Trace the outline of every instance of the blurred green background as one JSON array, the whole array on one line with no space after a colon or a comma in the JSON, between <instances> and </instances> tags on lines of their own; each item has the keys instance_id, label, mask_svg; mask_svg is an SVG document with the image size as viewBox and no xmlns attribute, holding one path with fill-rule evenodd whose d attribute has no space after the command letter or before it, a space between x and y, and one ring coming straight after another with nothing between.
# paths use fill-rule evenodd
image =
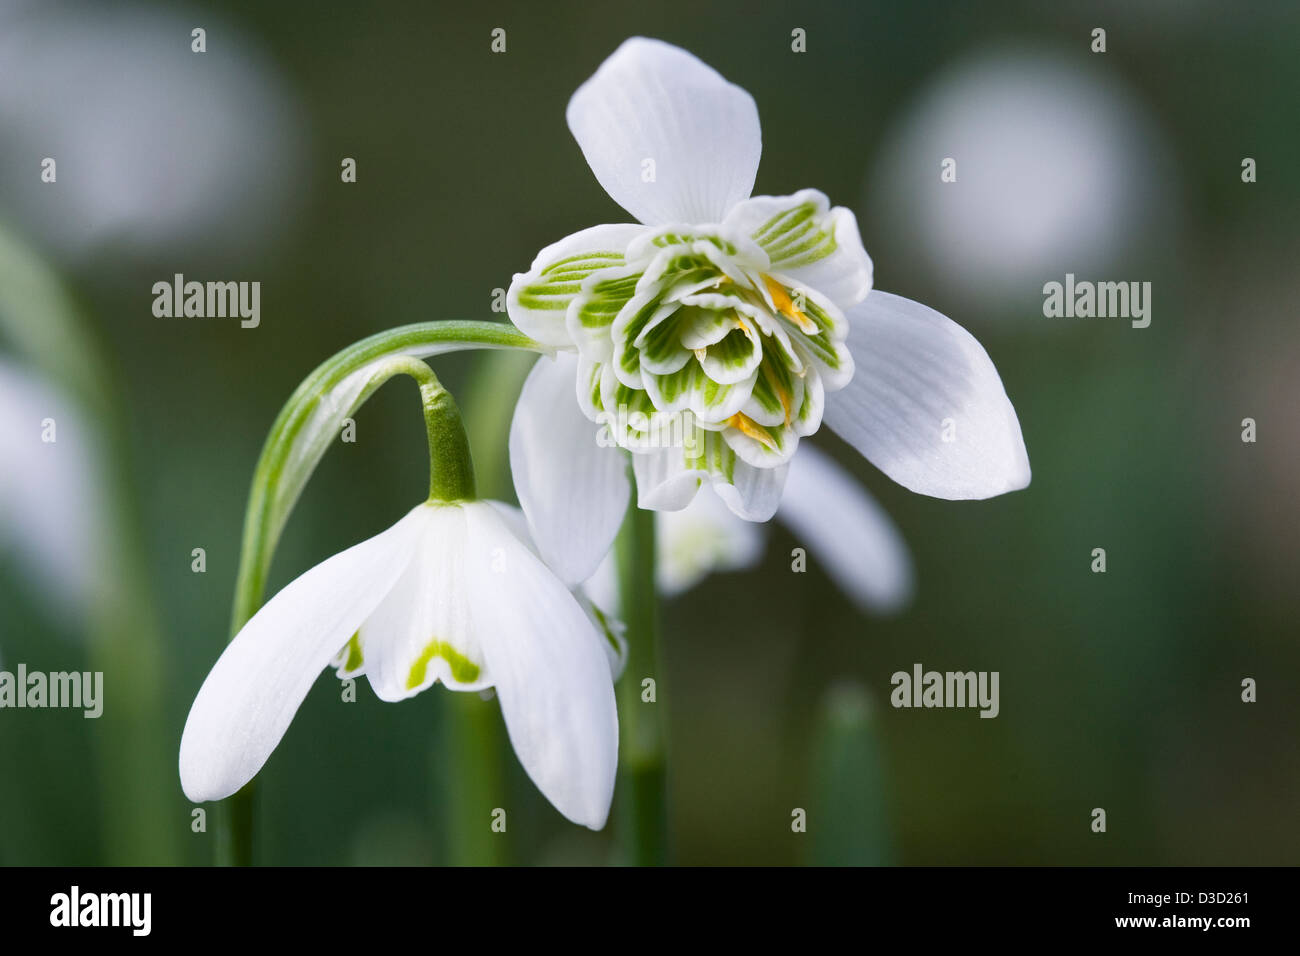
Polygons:
<instances>
[{"instance_id":1,"label":"blurred green background","mask_svg":"<svg viewBox=\"0 0 1300 956\"><path fill-rule=\"evenodd\" d=\"M161 629L163 720L148 728L168 758L155 781L170 860L208 863L214 832L194 833L173 761L187 709L226 639L247 486L263 437L290 391L318 363L351 341L397 324L446 318L492 318L491 297L547 243L593 223L627 219L595 182L563 122L568 96L627 35L652 35L686 47L755 96L765 131L756 194L816 187L855 212L881 288L926 302L970 329L992 355L1019 415L1035 476L1027 491L984 502L933 501L898 488L824 430L816 440L854 470L894 517L913 554L918 588L911 607L889 620L862 617L819 570L790 573L791 535L776 527L760 568L714 577L662 610L673 859L684 864L793 864L827 858L827 832L860 849L854 861L914 864L1293 864L1300 861L1300 650L1297 646L1300 451L1299 229L1300 11L1294 5L833 3L487 4L253 2L102 8L98 18L166 16L181 54L166 69L244 74L248 56L281 105L237 128L202 131L205 98L180 111L195 123L143 125L148 149L164 159L196 135L213 136L215 169L200 211L178 213L169 234L76 243L78 211L38 181L41 145L1 152L0 219L53 265L76 294L114 379L147 571ZM458 860L446 824L459 769L445 727L455 704L441 687L398 705L381 705L361 680L356 704L340 704L337 680L323 675L260 777L259 861L284 864L435 863ZM933 239L973 228L941 190L964 186L939 182L940 154L908 154L906 135L952 70L1025 53L1110 91L1099 100L1063 98L1055 121L1027 138L1068 171L1108 151L1119 159L1036 247L1063 250L988 289ZM0 711L0 863L119 863L96 745L126 678L108 671L102 721L71 711ZM358 442L333 447L290 522L272 570L271 591L333 552L385 528L424 496L427 460L412 388L388 386L358 414ZM569 826L531 786L507 748L489 805L510 808L495 858L517 864L614 860L612 837ZM31 585L9 552L0 568L0 661L46 670L91 669L87 636L50 611L60 596ZM1065 275L1153 282L1153 324L1043 318L1041 285ZM917 662L938 670L999 670L1001 714L889 708L890 675ZM262 282L262 323L153 317L151 286L176 274ZM514 401L477 356L439 358L434 368L479 421ZM503 430L474 439L488 485L509 499ZM139 86L142 116L158 90L209 89L217 74L173 75L158 67ZM1078 145L1067 136L1113 107L1127 119ZM56 73L6 67L5 86L34 90ZM60 189L98 157L72 153L59 164ZM1088 240L1070 218L1096 206L1108 217ZM206 27L209 60L189 53L189 27ZM810 808L808 835L791 832L791 809ZM339 182L341 158L357 158L358 182ZM1242 157L1258 160L1258 183L1241 182ZM1242 678L1258 680L1258 703L1241 703ZM1108 833L1090 832L1092 808L1106 808ZM1107 549L1107 574L1090 573L1094 547ZM1107 52L1090 53L1092 28L1107 29ZM494 27L507 29L507 53L489 52ZM1245 416L1258 421L1258 442L1240 441ZM206 549L207 573L191 572L193 548ZM792 29L806 30L807 53L791 52Z\"/></svg>"}]
</instances>

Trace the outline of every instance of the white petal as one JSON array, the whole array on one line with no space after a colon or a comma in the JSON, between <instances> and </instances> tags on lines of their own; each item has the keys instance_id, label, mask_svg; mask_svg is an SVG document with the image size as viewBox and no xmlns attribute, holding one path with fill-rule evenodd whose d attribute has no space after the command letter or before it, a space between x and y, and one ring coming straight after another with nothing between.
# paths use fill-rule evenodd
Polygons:
<instances>
[{"instance_id":1,"label":"white petal","mask_svg":"<svg viewBox=\"0 0 1300 956\"><path fill-rule=\"evenodd\" d=\"M857 368L853 378L843 390L827 395L824 422L891 478L914 492L949 499L981 499L1024 488L1031 479L1030 467L1018 420L994 365L980 344L957 324L927 306L877 290L849 312L850 330L848 344Z\"/></svg>"},{"instance_id":2,"label":"white petal","mask_svg":"<svg viewBox=\"0 0 1300 956\"><path fill-rule=\"evenodd\" d=\"M467 566L471 606L476 629L491 670L511 743L528 775L559 812L572 821L598 830L604 826L612 796L617 762L618 723L609 661L590 619L562 582L508 529L498 514L484 502L465 505L469 550Z\"/></svg>"},{"instance_id":3,"label":"white petal","mask_svg":"<svg viewBox=\"0 0 1300 956\"><path fill-rule=\"evenodd\" d=\"M732 483L727 483L714 476L713 489L735 515L748 521L760 522L769 520L776 512L782 495L788 464L771 467L757 467L739 459L734 464Z\"/></svg>"},{"instance_id":4,"label":"white petal","mask_svg":"<svg viewBox=\"0 0 1300 956\"><path fill-rule=\"evenodd\" d=\"M574 94L567 109L567 121L598 181L615 201L644 224L662 224L675 221L700 224L720 222L730 209L751 193L761 151L761 131L753 98L688 52L662 42L638 37L626 40ZM652 182L647 174L647 161L654 162Z\"/></svg>"},{"instance_id":5,"label":"white petal","mask_svg":"<svg viewBox=\"0 0 1300 956\"><path fill-rule=\"evenodd\" d=\"M598 443L599 427L586 418L577 402L577 358L564 352L553 359L539 358L522 389L510 430L509 453L515 487L539 554L567 584L577 584L591 575L614 541L631 495L625 454L618 448Z\"/></svg>"},{"instance_id":6,"label":"white petal","mask_svg":"<svg viewBox=\"0 0 1300 956\"><path fill-rule=\"evenodd\" d=\"M717 494L705 488L686 509L673 512L661 512L656 515L656 526L659 545L656 566L658 589L664 596L674 596L688 590L712 573L744 569L754 566L761 559L767 530L760 524L738 518Z\"/></svg>"},{"instance_id":7,"label":"white petal","mask_svg":"<svg viewBox=\"0 0 1300 956\"><path fill-rule=\"evenodd\" d=\"M625 254L631 240L645 231L645 227L633 224L605 224L588 228L568 236L542 249L535 258L528 272L515 274L507 293L507 313L514 324L524 333L540 343L554 347L570 347L575 344L566 325L566 315L584 280L601 270L622 268Z\"/></svg>"},{"instance_id":8,"label":"white petal","mask_svg":"<svg viewBox=\"0 0 1300 956\"><path fill-rule=\"evenodd\" d=\"M616 551L611 551L605 557L592 575L582 585L582 590L593 604L607 613L617 616L621 613L620 609L621 605L619 594L618 569Z\"/></svg>"},{"instance_id":9,"label":"white petal","mask_svg":"<svg viewBox=\"0 0 1300 956\"><path fill-rule=\"evenodd\" d=\"M649 451L635 453L632 458L637 488L637 506L645 510L666 511L677 511L689 505L699 488L701 480L707 473L688 465L681 448L667 447Z\"/></svg>"},{"instance_id":10,"label":"white petal","mask_svg":"<svg viewBox=\"0 0 1300 956\"><path fill-rule=\"evenodd\" d=\"M391 528L324 561L290 583L256 613L225 650L203 684L191 708L182 736L179 765L182 787L188 798L195 802L226 798L244 785L258 772L282 737L317 676L388 593L410 560L425 518L422 504Z\"/></svg>"},{"instance_id":11,"label":"white petal","mask_svg":"<svg viewBox=\"0 0 1300 956\"><path fill-rule=\"evenodd\" d=\"M599 634L603 637L602 646L609 660L612 679L617 682L626 663L627 643L624 636L627 627L617 616L617 588L614 550L611 549L591 577L580 586L570 586L571 591ZM492 507L510 532L536 555L537 553L526 518L520 508L498 501L488 499L485 503ZM590 589L591 582L596 582L596 593ZM608 579L600 580L605 572L609 575Z\"/></svg>"},{"instance_id":12,"label":"white petal","mask_svg":"<svg viewBox=\"0 0 1300 956\"><path fill-rule=\"evenodd\" d=\"M719 496L736 515L749 521L765 521L772 517L779 503L787 466L757 467L741 459L726 447L721 433L697 430L691 432L692 442L703 441L703 447L670 446L633 454L633 467L637 485L638 506L646 510L663 511L679 511L690 504L703 480L708 479Z\"/></svg>"},{"instance_id":13,"label":"white petal","mask_svg":"<svg viewBox=\"0 0 1300 956\"><path fill-rule=\"evenodd\" d=\"M872 287L874 265L863 247L854 213L845 207L831 207L828 198L818 190L807 189L790 196L755 196L740 203L728 214L725 226L729 232L753 240L756 233L765 229L757 243L769 254L772 270L786 274L827 297L842 310L847 310L865 297Z\"/></svg>"},{"instance_id":14,"label":"white petal","mask_svg":"<svg viewBox=\"0 0 1300 956\"><path fill-rule=\"evenodd\" d=\"M452 689L465 691L485 689L493 684L472 623L465 580L466 520L461 506L426 505L425 525L411 559L396 585L360 627L359 638L364 668L377 697L387 702L410 698L438 681Z\"/></svg>"},{"instance_id":15,"label":"white petal","mask_svg":"<svg viewBox=\"0 0 1300 956\"><path fill-rule=\"evenodd\" d=\"M810 444L804 443L790 464L786 486L776 517L792 530L815 565L819 565L862 609L883 612L896 611L910 599L913 583L911 561L904 540L887 514L852 475Z\"/></svg>"}]
</instances>

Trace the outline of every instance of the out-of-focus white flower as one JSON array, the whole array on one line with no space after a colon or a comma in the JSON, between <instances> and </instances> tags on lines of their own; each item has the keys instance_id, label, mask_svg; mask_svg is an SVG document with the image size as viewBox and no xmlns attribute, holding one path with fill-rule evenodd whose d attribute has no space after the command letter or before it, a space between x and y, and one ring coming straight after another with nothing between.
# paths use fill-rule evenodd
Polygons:
<instances>
[{"instance_id":1,"label":"out-of-focus white flower","mask_svg":"<svg viewBox=\"0 0 1300 956\"><path fill-rule=\"evenodd\" d=\"M0 206L62 251L78 254L107 248L140 254L169 250L177 241L244 250L274 234L302 179L295 172L302 134L295 104L267 58L242 33L208 10L186 16L181 8L49 1L29 4L0 1L0 196ZM207 31L206 53L191 52L191 30L200 25ZM56 160L56 183L41 182L41 163L46 157Z\"/></svg>"},{"instance_id":2,"label":"out-of-focus white flower","mask_svg":"<svg viewBox=\"0 0 1300 956\"><path fill-rule=\"evenodd\" d=\"M64 395L36 374L0 357L0 553L7 564L27 576L45 597L43 604L55 618L71 624L84 612L101 580L100 565L103 530L100 461L97 435Z\"/></svg>"},{"instance_id":3,"label":"out-of-focus white flower","mask_svg":"<svg viewBox=\"0 0 1300 956\"><path fill-rule=\"evenodd\" d=\"M821 569L865 612L883 614L901 609L912 596L913 576L910 556L901 534L883 509L854 478L820 450L806 443L790 466L782 499L774 516L792 531L798 544L806 550L809 566ZM766 541L766 526L739 518L707 487L684 510L657 513L656 587L668 598L689 590L712 573L750 569L760 561ZM611 552L584 587L599 607L618 608L616 562Z\"/></svg>"},{"instance_id":4,"label":"out-of-focus white flower","mask_svg":"<svg viewBox=\"0 0 1300 956\"><path fill-rule=\"evenodd\" d=\"M1120 258L1141 234L1145 219L1161 205L1165 174L1153 125L1111 70L1051 53L1022 50L987 51L950 67L937 76L884 140L869 184L867 205L903 251L928 261L931 274L955 296L977 295L992 304L1018 292L1036 294L1046 280L1071 272L1086 273ZM956 182L941 181L941 162L955 160Z\"/></svg>"}]
</instances>

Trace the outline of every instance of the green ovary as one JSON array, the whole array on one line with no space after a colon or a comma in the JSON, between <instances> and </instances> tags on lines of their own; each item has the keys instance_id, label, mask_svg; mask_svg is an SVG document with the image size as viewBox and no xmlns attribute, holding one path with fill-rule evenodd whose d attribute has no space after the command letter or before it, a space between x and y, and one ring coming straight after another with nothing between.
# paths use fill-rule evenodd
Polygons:
<instances>
[{"instance_id":1,"label":"green ovary","mask_svg":"<svg viewBox=\"0 0 1300 956\"><path fill-rule=\"evenodd\" d=\"M434 639L414 662L408 675L407 689L415 689L426 681L428 664L435 658L440 658L448 663L452 678L459 683L471 683L477 679L481 672L480 666L458 651L447 642Z\"/></svg>"}]
</instances>

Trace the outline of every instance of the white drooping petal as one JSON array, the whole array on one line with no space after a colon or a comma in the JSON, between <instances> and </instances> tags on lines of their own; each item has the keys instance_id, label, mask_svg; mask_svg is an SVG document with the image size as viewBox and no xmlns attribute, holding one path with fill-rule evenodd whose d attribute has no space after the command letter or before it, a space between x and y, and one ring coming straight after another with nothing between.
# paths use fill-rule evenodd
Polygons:
<instances>
[{"instance_id":1,"label":"white drooping petal","mask_svg":"<svg viewBox=\"0 0 1300 956\"><path fill-rule=\"evenodd\" d=\"M509 451L514 484L538 552L562 580L573 586L590 576L613 543L631 496L625 452L599 441L600 428L583 414L576 396L578 359L564 352L553 359L539 358L522 388L510 430Z\"/></svg>"},{"instance_id":2,"label":"white drooping petal","mask_svg":"<svg viewBox=\"0 0 1300 956\"><path fill-rule=\"evenodd\" d=\"M406 569L386 597L360 627L358 641L365 672L377 697L387 702L410 698L438 681L452 689L466 691L483 689L492 685L469 608L465 573L466 521L461 506L427 504L423 530Z\"/></svg>"},{"instance_id":3,"label":"white drooping petal","mask_svg":"<svg viewBox=\"0 0 1300 956\"><path fill-rule=\"evenodd\" d=\"M745 569L754 566L761 558L766 537L764 525L738 518L718 495L706 488L702 490L688 507L679 511L657 513L656 524L659 546L656 564L657 587L661 594L671 597L688 590L712 573Z\"/></svg>"},{"instance_id":4,"label":"white drooping petal","mask_svg":"<svg viewBox=\"0 0 1300 956\"><path fill-rule=\"evenodd\" d=\"M644 226L633 224L604 224L581 230L546 247L538 253L527 272L515 274L507 294L507 312L513 323L528 336L543 344L558 348L574 346L573 338L566 327L566 315L584 280L597 271L624 266L624 253L633 239L647 230Z\"/></svg>"},{"instance_id":5,"label":"white drooping petal","mask_svg":"<svg viewBox=\"0 0 1300 956\"><path fill-rule=\"evenodd\" d=\"M614 200L643 223L717 223L752 190L761 152L761 131L754 99L690 53L660 41L638 37L626 40L572 96L566 113L568 124L597 180Z\"/></svg>"},{"instance_id":6,"label":"white drooping petal","mask_svg":"<svg viewBox=\"0 0 1300 956\"><path fill-rule=\"evenodd\" d=\"M824 193L807 188L791 196L756 196L739 203L728 215L724 225L729 235L744 236L757 243L769 257L771 270L785 274L825 296L844 311L861 301L872 288L873 264L862 243L854 214L845 207L832 207Z\"/></svg>"},{"instance_id":7,"label":"white drooping petal","mask_svg":"<svg viewBox=\"0 0 1300 956\"><path fill-rule=\"evenodd\" d=\"M507 527L500 515L484 502L465 504L468 545L466 567L471 611L494 682L511 743L523 767L539 789L564 817L595 830L604 826L612 797L618 752L618 725L609 659L591 620L568 589Z\"/></svg>"},{"instance_id":8,"label":"white drooping petal","mask_svg":"<svg viewBox=\"0 0 1300 956\"><path fill-rule=\"evenodd\" d=\"M680 448L668 447L634 454L632 460L637 489L637 506L645 510L666 511L676 511L688 506L695 496L706 473L691 466Z\"/></svg>"},{"instance_id":9,"label":"white drooping petal","mask_svg":"<svg viewBox=\"0 0 1300 956\"><path fill-rule=\"evenodd\" d=\"M100 455L99 437L90 423L60 391L34 373L0 359L0 553L39 586L51 615L78 625L97 588L109 586L100 563L105 534L104 503L99 489L104 478Z\"/></svg>"},{"instance_id":10,"label":"white drooping petal","mask_svg":"<svg viewBox=\"0 0 1300 956\"><path fill-rule=\"evenodd\" d=\"M747 521L761 522L769 520L775 513L780 501L789 464L770 467L757 467L737 458L734 467L732 481L728 483L714 479L713 489L734 514Z\"/></svg>"},{"instance_id":11,"label":"white drooping petal","mask_svg":"<svg viewBox=\"0 0 1300 956\"><path fill-rule=\"evenodd\" d=\"M861 609L885 613L900 609L912 595L913 579L910 557L902 537L885 511L853 476L809 443L803 443L789 466L785 490L776 518L789 527L807 552L811 564L819 566Z\"/></svg>"},{"instance_id":12,"label":"white drooping petal","mask_svg":"<svg viewBox=\"0 0 1300 956\"><path fill-rule=\"evenodd\" d=\"M194 803L226 798L253 778L279 742L318 675L390 591L410 561L427 519L427 509L421 504L391 528L324 561L290 583L257 612L225 650L203 684L191 708L182 736L179 765L182 788Z\"/></svg>"},{"instance_id":13,"label":"white drooping petal","mask_svg":"<svg viewBox=\"0 0 1300 956\"><path fill-rule=\"evenodd\" d=\"M949 499L983 499L1026 487L1032 474L1017 417L992 361L977 341L956 323L922 304L876 290L849 312L850 330L848 344L857 369L850 383L840 391L826 396L824 422L891 478L914 492Z\"/></svg>"},{"instance_id":14,"label":"white drooping petal","mask_svg":"<svg viewBox=\"0 0 1300 956\"><path fill-rule=\"evenodd\" d=\"M639 508L657 511L678 511L690 505L703 481L708 480L721 499L737 516L750 521L766 521L772 517L779 503L786 473L786 464L760 468L733 455L725 468L710 467L710 454L686 454L684 447L670 446L634 454L632 458ZM706 442L719 433L704 432L703 437Z\"/></svg>"}]
</instances>

